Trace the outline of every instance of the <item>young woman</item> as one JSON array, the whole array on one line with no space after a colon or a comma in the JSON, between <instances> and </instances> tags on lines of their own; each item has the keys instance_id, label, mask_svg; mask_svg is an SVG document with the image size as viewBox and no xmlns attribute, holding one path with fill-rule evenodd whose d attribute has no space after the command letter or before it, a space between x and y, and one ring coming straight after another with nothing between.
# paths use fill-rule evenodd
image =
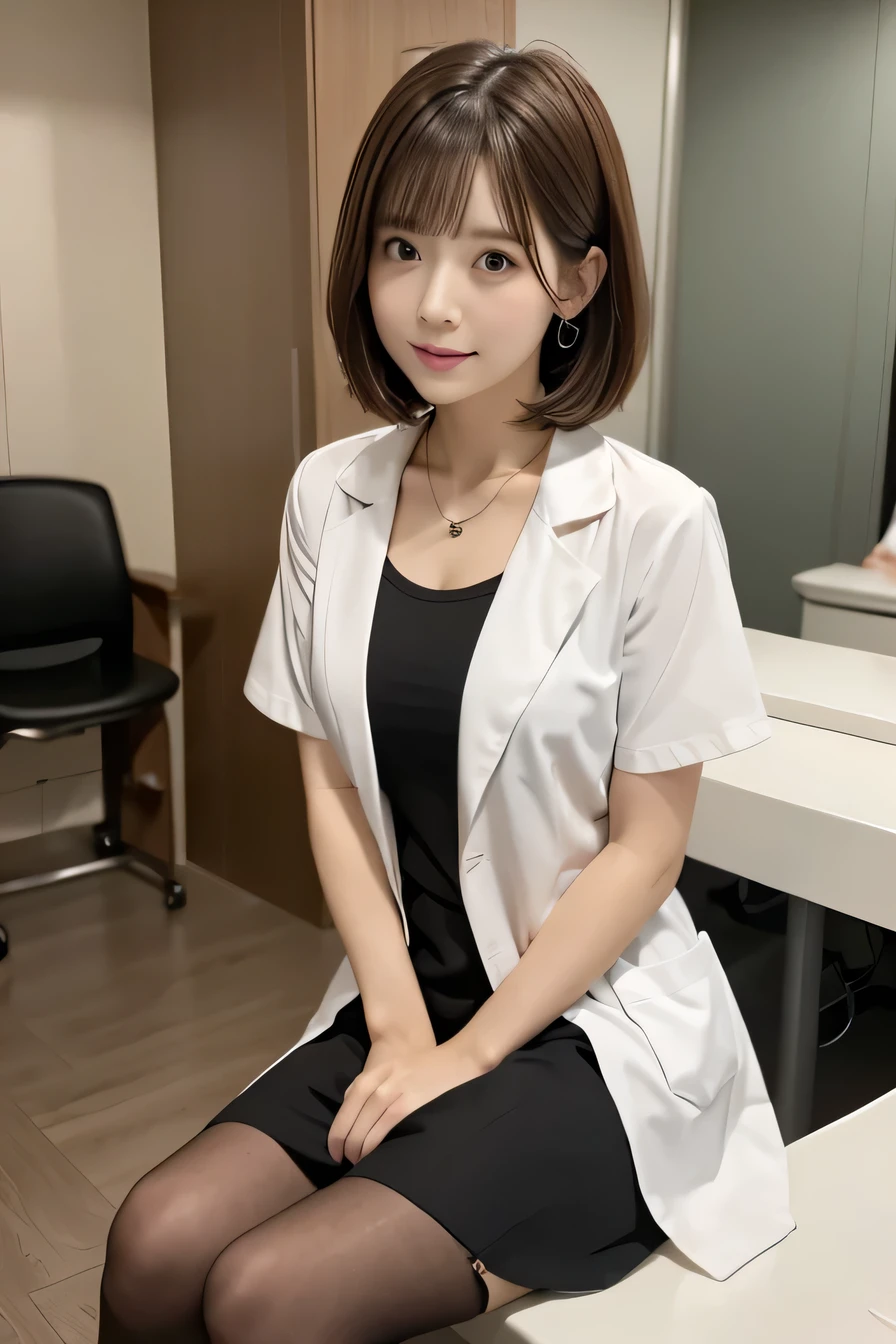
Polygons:
<instances>
[{"instance_id":1,"label":"young woman","mask_svg":"<svg viewBox=\"0 0 896 1344\"><path fill-rule=\"evenodd\" d=\"M322 885L347 954L301 1041L132 1191L113 1222L103 1286L102 1339L212 1340L217 1344L397 1341L474 1316L536 1289L583 1293L611 1287L668 1237L703 1270L721 1279L792 1230L783 1145L750 1041L718 959L676 891L703 761L749 747L770 736L729 577L714 500L680 473L592 429L630 390L646 354L648 297L631 193L620 147L603 104L575 66L547 49L516 52L473 41L437 50L403 77L378 108L355 159L338 224L329 285L328 318L350 390L389 425L321 448L304 458L287 496L279 572L245 689L263 713L298 731L311 842Z\"/></svg>"}]
</instances>

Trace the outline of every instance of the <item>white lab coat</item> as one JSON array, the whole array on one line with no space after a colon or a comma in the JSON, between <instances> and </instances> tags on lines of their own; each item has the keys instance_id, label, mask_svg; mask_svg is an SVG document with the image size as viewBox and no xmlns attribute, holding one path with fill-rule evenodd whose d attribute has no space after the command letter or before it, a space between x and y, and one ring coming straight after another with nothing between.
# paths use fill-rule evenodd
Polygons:
<instances>
[{"instance_id":1,"label":"white lab coat","mask_svg":"<svg viewBox=\"0 0 896 1344\"><path fill-rule=\"evenodd\" d=\"M613 766L636 773L671 769L748 748L770 736L729 575L727 553L713 498L677 470L588 428L555 432L536 498L506 566L474 651L461 702L458 765L459 874L465 909L493 989L510 973L564 890L608 842L608 786ZM785 1150L751 1041L712 943L695 925L676 888L618 961L563 1014L586 1032L623 1122L646 1204L667 1236L708 1275L721 1280L792 1231ZM421 429L408 425L375 430L321 447L302 460L288 492L280 566L246 684L246 695L264 714L298 731L329 739L357 789L406 927L390 806L379 786L366 706L366 654L403 469ZM359 990L346 957L296 1048L324 1031ZM561 525L588 518L577 530Z\"/></svg>"},{"instance_id":2,"label":"white lab coat","mask_svg":"<svg viewBox=\"0 0 896 1344\"><path fill-rule=\"evenodd\" d=\"M890 553L896 556L896 509L895 509L889 525L880 542L884 549Z\"/></svg>"}]
</instances>

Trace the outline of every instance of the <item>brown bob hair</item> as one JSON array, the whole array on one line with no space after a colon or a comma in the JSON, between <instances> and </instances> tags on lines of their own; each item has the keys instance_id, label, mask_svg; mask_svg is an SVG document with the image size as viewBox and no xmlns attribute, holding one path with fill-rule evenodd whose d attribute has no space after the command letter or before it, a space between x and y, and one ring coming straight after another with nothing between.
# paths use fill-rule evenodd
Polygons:
<instances>
[{"instance_id":1,"label":"brown bob hair","mask_svg":"<svg viewBox=\"0 0 896 1344\"><path fill-rule=\"evenodd\" d=\"M560 318L553 316L542 344L539 374L546 393L514 423L576 429L601 418L623 403L645 360L649 329L649 293L629 180L619 141L603 102L572 62L550 50L513 50L480 39L441 47L413 67L391 88L372 118L355 157L340 210L328 280L327 317L348 387L364 408L391 422L408 423L428 406L379 341L369 302L366 278L374 225L380 222L423 234L457 234L477 160L489 169L502 226L519 240L546 291L556 300L535 251L529 210L534 209L566 265L576 265L595 244L606 254L609 270L593 298L575 319L581 335L569 351L555 340Z\"/></svg>"}]
</instances>

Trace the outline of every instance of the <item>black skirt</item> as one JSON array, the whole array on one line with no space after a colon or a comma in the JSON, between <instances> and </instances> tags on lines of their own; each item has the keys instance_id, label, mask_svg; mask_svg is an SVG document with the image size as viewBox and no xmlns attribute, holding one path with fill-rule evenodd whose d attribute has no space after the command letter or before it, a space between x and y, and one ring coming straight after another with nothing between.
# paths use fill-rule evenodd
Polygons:
<instances>
[{"instance_id":1,"label":"black skirt","mask_svg":"<svg viewBox=\"0 0 896 1344\"><path fill-rule=\"evenodd\" d=\"M634 1268L666 1238L649 1213L638 1186L626 1135L586 1035L562 1016L486 1074L455 1087L406 1116L356 1165L334 1162L327 1150L327 1135L349 1084L361 1072L370 1045L359 996L341 1010L331 1027L281 1060L209 1122L236 1121L259 1129L279 1142L318 1189L344 1177L363 1176L396 1190L436 1220L494 1275L525 1287L582 1293L610 1287Z\"/></svg>"},{"instance_id":2,"label":"black skirt","mask_svg":"<svg viewBox=\"0 0 896 1344\"><path fill-rule=\"evenodd\" d=\"M604 1289L614 1284L666 1239L647 1208L638 1185L626 1133L585 1032L561 1016L485 1075L452 1088L406 1117L358 1164L334 1163L327 1150L327 1135L349 1084L362 1070L370 1045L360 998L354 998L322 1034L288 1054L209 1122L236 1121L257 1128L279 1142L318 1189L344 1177L363 1176L396 1190L445 1227L489 1272L524 1287L576 1293ZM368 651L368 705L380 781L392 807L401 868L402 900L409 926L410 953L437 1042L446 1040L468 1022L492 991L465 912L457 868L457 738L462 691L469 661L501 575L463 590L429 590L409 581L386 560Z\"/></svg>"}]
</instances>

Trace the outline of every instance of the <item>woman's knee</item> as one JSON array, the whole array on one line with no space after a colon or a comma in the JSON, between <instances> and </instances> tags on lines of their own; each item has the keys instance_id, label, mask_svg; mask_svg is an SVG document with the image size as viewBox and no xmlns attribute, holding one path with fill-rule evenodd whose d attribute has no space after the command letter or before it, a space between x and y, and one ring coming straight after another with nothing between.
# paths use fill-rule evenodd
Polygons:
<instances>
[{"instance_id":1,"label":"woman's knee","mask_svg":"<svg viewBox=\"0 0 896 1344\"><path fill-rule=\"evenodd\" d=\"M128 1329L153 1329L200 1311L203 1283L218 1248L209 1245L208 1219L203 1217L200 1197L161 1172L155 1171L140 1180L125 1199L114 1218L108 1236L102 1284L102 1293L116 1319Z\"/></svg>"},{"instance_id":2,"label":"woman's knee","mask_svg":"<svg viewBox=\"0 0 896 1344\"><path fill-rule=\"evenodd\" d=\"M243 1344L247 1340L264 1337L262 1326L267 1314L276 1298L278 1279L282 1284L282 1264L278 1267L268 1249L251 1230L233 1242L218 1255L206 1276L202 1298L202 1317L212 1344Z\"/></svg>"}]
</instances>

